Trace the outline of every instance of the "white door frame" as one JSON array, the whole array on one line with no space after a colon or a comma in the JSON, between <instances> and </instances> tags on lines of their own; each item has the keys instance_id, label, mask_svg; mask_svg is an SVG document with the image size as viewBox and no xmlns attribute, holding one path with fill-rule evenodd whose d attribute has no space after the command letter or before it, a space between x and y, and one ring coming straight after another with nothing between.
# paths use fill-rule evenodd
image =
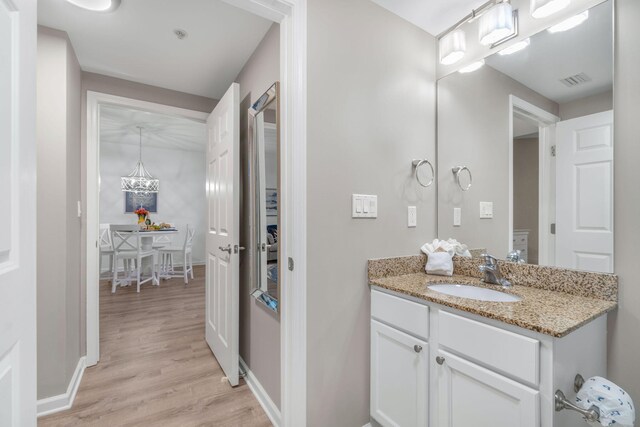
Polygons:
<instances>
[{"instance_id":1,"label":"white door frame","mask_svg":"<svg viewBox=\"0 0 640 427\"><path fill-rule=\"evenodd\" d=\"M283 122L281 129L281 181L282 185L281 198L283 209L281 219L284 229L281 251L284 258L294 266L293 271L285 268L280 286L281 308L281 426L305 427L306 423L306 378L307 328L306 233L306 134L307 112L306 104L307 92L307 0L223 0L228 3L280 23L280 51L281 115Z\"/></svg>"},{"instance_id":2,"label":"white door frame","mask_svg":"<svg viewBox=\"0 0 640 427\"><path fill-rule=\"evenodd\" d=\"M306 157L307 39L306 0L224 0L229 4L239 7L280 24L280 51L281 115L283 122L281 129L281 180L282 184L281 199L284 229L281 250L293 270L286 269L281 282L281 426L306 426L306 366L307 352L306 331L307 327L306 252ZM99 103L129 103L123 104L161 113L175 114L180 111L186 117L195 118L192 111L88 91L87 96L87 146L86 150L87 172L87 214L86 218L87 268L87 365L97 364L99 353L99 321L98 288L88 284L97 283L99 250L96 245L99 237L98 190L99 164L97 160L99 152ZM200 113L203 123L208 113Z\"/></svg>"},{"instance_id":3,"label":"white door frame","mask_svg":"<svg viewBox=\"0 0 640 427\"><path fill-rule=\"evenodd\" d=\"M87 349L86 362L87 366L94 366L99 360L99 264L99 210L100 142L100 105L114 105L162 114L188 118L204 123L209 114L201 112L118 96L96 92L87 91L86 152L86 238L86 343Z\"/></svg>"},{"instance_id":4,"label":"white door frame","mask_svg":"<svg viewBox=\"0 0 640 427\"><path fill-rule=\"evenodd\" d=\"M513 181L514 172L513 161L514 144L513 125L513 118L514 114L531 119L538 122L539 136L539 161L538 184L539 191L538 200L539 217L538 222L538 233L539 265L549 265L548 250L552 243L549 233L550 225L555 219L550 217L548 208L555 202L547 190L553 184L549 179L549 173L551 169L551 147L554 143L554 134L553 129L560 118L524 100L513 95L509 95L509 154L509 202L508 247L510 252L513 248L513 224L514 202L513 192L514 188Z\"/></svg>"}]
</instances>

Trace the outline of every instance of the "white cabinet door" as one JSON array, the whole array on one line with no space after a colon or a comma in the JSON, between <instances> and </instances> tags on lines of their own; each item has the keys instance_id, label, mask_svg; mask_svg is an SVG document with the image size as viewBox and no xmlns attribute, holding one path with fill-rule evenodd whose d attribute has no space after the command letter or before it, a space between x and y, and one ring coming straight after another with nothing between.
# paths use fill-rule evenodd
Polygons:
<instances>
[{"instance_id":1,"label":"white cabinet door","mask_svg":"<svg viewBox=\"0 0 640 427\"><path fill-rule=\"evenodd\" d=\"M438 377L437 381L438 385L437 395L438 401L438 427L540 427L539 406L539 392L447 352L439 350L438 355L442 364L436 364Z\"/></svg>"},{"instance_id":2,"label":"white cabinet door","mask_svg":"<svg viewBox=\"0 0 640 427\"><path fill-rule=\"evenodd\" d=\"M371 324L371 416L383 426L416 427L427 426L428 404L428 348L426 342L376 321L372 319Z\"/></svg>"}]
</instances>

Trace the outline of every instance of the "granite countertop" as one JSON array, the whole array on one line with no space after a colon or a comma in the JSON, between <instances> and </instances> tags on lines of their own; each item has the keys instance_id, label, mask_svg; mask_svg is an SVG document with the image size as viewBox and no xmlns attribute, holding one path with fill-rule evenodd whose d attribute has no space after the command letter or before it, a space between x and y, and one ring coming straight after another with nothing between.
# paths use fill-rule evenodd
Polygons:
<instances>
[{"instance_id":1,"label":"granite countertop","mask_svg":"<svg viewBox=\"0 0 640 427\"><path fill-rule=\"evenodd\" d=\"M477 278L459 275L449 277L415 273L383 277L371 277L368 284L392 291L500 321L554 337L562 337L592 320L616 308L617 302L608 300L593 298L529 286L515 285L505 290L501 286L486 284ZM427 289L428 283L450 283L467 284L501 291L519 296L523 300L516 302L495 302L481 301L447 295Z\"/></svg>"}]
</instances>

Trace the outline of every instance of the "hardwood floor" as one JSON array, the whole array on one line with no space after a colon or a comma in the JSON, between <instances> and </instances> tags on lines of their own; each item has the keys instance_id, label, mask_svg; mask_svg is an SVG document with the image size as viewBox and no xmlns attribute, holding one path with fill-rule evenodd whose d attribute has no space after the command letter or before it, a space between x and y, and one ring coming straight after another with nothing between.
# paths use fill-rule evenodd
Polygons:
<instances>
[{"instance_id":1,"label":"hardwood floor","mask_svg":"<svg viewBox=\"0 0 640 427\"><path fill-rule=\"evenodd\" d=\"M38 426L271 426L270 421L244 381L233 389L223 378L223 373L205 341L204 332L204 267L195 267L196 278L185 287L181 278L162 281L159 288L144 284L139 295L135 293L135 286L118 289L115 295L111 294L108 282L101 283L100 298L100 329L101 357L98 365L86 369L72 409L38 419Z\"/></svg>"}]
</instances>

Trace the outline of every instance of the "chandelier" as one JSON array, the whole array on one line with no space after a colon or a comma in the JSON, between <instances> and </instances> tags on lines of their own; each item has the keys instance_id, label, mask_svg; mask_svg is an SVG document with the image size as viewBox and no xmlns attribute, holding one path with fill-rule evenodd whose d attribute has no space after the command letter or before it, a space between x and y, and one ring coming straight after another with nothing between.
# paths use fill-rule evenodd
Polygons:
<instances>
[{"instance_id":1,"label":"chandelier","mask_svg":"<svg viewBox=\"0 0 640 427\"><path fill-rule=\"evenodd\" d=\"M121 190L127 192L132 192L136 194L157 193L159 190L159 180L153 177L145 168L142 161L142 127L138 127L140 135L139 150L139 159L135 168L128 176L121 177Z\"/></svg>"}]
</instances>

